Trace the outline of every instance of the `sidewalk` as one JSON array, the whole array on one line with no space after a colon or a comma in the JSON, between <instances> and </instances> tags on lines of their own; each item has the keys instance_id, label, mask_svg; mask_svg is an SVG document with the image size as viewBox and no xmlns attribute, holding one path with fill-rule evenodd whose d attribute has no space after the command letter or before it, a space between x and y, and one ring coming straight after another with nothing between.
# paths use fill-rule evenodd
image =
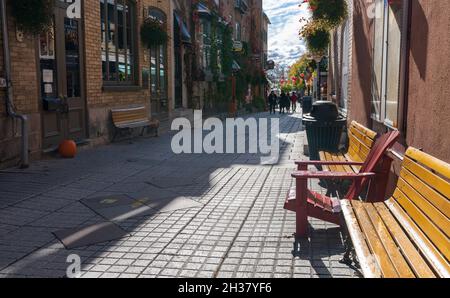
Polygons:
<instances>
[{"instance_id":1,"label":"sidewalk","mask_svg":"<svg viewBox=\"0 0 450 298\"><path fill-rule=\"evenodd\" d=\"M70 254L78 254L81 258L82 277L358 277L359 273L338 262L344 253L342 237L338 227L316 220L311 220L310 238L302 243L299 256L293 257L295 222L295 215L283 209L285 194L293 184L290 174L295 168L293 161L301 158L306 137L301 128L300 114L280 117L281 156L278 164L271 166L260 165L260 157L254 154L209 155L205 154L175 155L170 149L171 135L167 134L159 138L139 139L83 151L73 160L56 159L36 162L27 170L0 171L0 277L64 277L69 264L65 261ZM109 218L104 213L95 212L82 199L124 194L147 208L141 215L113 221L127 233L118 239L67 250L53 233L59 230L104 223ZM258 116L269 117L267 113Z\"/></svg>"}]
</instances>

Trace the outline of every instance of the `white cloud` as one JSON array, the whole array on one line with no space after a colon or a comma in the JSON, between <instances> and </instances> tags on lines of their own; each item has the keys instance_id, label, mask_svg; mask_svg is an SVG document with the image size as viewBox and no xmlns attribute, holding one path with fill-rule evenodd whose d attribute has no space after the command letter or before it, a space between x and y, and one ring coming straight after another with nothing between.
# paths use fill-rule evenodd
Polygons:
<instances>
[{"instance_id":1,"label":"white cloud","mask_svg":"<svg viewBox=\"0 0 450 298\"><path fill-rule=\"evenodd\" d=\"M273 59L277 63L283 65L290 65L302 55L306 51L304 43L299 36L299 32L301 27L300 18L308 16L307 5L305 4L300 6L301 0L263 0L264 10L269 17L272 23L269 28L269 59Z\"/></svg>"}]
</instances>

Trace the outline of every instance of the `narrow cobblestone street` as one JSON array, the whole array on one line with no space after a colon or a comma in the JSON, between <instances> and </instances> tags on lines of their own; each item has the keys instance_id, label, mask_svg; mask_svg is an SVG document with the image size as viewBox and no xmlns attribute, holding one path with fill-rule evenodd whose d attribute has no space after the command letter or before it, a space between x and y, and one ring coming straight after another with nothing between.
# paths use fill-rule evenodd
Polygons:
<instances>
[{"instance_id":1,"label":"narrow cobblestone street","mask_svg":"<svg viewBox=\"0 0 450 298\"><path fill-rule=\"evenodd\" d=\"M310 220L310 238L301 243L300 253L293 257L295 222L295 214L284 210L283 205L286 192L294 183L290 176L295 167L293 161L301 159L306 138L302 128L300 114L280 117L280 160L276 165L266 166L260 164L260 158L257 154L175 155L170 148L171 133L157 138L142 138L93 149L85 149L74 159L50 159L36 162L27 170L6 170L0 172L0 277L64 277L69 264L65 261L70 254L78 254L81 259L83 277L288 277L354 277L360 274L339 262L344 250L341 232L338 227L316 220ZM80 200L110 195L123 195L139 200L144 198L162 203L141 215L112 220L128 234L115 240L73 249L66 249L53 233L58 230L91 225L107 221L106 217L96 213ZM181 209L170 203L176 199L192 200L196 203ZM267 112L256 116L270 117Z\"/></svg>"}]
</instances>

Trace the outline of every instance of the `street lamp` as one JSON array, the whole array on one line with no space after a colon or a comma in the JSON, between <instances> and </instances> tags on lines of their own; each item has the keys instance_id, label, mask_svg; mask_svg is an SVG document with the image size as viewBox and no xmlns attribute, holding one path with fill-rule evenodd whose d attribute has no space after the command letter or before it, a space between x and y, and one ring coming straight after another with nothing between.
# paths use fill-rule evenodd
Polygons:
<instances>
[{"instance_id":1,"label":"street lamp","mask_svg":"<svg viewBox=\"0 0 450 298\"><path fill-rule=\"evenodd\" d=\"M317 92L316 90L317 96L317 100L321 100L320 74L320 64L324 56L325 55L319 54L310 54L308 57L308 59L314 60L316 62L317 68Z\"/></svg>"}]
</instances>

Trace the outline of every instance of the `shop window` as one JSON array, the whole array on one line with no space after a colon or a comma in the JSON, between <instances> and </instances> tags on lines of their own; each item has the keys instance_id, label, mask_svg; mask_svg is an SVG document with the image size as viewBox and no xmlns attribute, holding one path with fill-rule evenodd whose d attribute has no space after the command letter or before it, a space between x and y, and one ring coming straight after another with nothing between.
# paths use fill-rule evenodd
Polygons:
<instances>
[{"instance_id":1,"label":"shop window","mask_svg":"<svg viewBox=\"0 0 450 298\"><path fill-rule=\"evenodd\" d=\"M202 44L201 48L202 56L202 64L204 69L210 69L211 63L210 50L211 52L211 22L207 19L203 19L201 20L202 32Z\"/></svg>"},{"instance_id":2,"label":"shop window","mask_svg":"<svg viewBox=\"0 0 450 298\"><path fill-rule=\"evenodd\" d=\"M158 46L152 46L150 49L150 90L152 95L164 96L167 95L167 45L160 45ZM150 8L148 14L150 18L153 18L165 25L167 19L165 14L161 10L154 8Z\"/></svg>"},{"instance_id":3,"label":"shop window","mask_svg":"<svg viewBox=\"0 0 450 298\"><path fill-rule=\"evenodd\" d=\"M101 20L101 31L102 69L103 79L105 83L116 84L136 84L136 48L135 44L136 20L136 13L135 2L130 0L100 0Z\"/></svg>"},{"instance_id":4,"label":"shop window","mask_svg":"<svg viewBox=\"0 0 450 298\"><path fill-rule=\"evenodd\" d=\"M374 31L373 66L372 103L372 117L376 120L383 123L389 127L398 128L399 89L400 87L400 63L402 44L403 15L404 7L403 1L397 1L390 3L384 0L376 0L375 27Z\"/></svg>"},{"instance_id":5,"label":"shop window","mask_svg":"<svg viewBox=\"0 0 450 298\"><path fill-rule=\"evenodd\" d=\"M54 30L54 26L52 25L49 31L44 33L40 33L39 44L40 67L41 71L41 96L43 99L50 98L56 98L58 95L56 77L57 79L57 72L56 58L55 47Z\"/></svg>"}]
</instances>

